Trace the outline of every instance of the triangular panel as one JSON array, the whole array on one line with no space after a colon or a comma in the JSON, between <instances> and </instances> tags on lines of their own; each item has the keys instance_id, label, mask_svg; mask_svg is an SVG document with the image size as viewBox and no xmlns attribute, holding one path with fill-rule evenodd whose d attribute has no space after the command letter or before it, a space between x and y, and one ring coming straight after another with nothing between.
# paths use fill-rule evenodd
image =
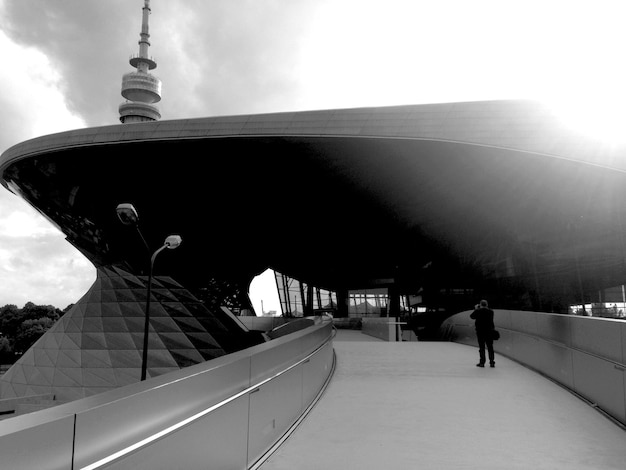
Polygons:
<instances>
[{"instance_id":1,"label":"triangular panel","mask_svg":"<svg viewBox=\"0 0 626 470\"><path fill-rule=\"evenodd\" d=\"M121 332L119 333L106 333L105 338L107 345L107 350L111 351L116 350L124 350L135 349L136 346L129 331L125 333Z\"/></svg>"},{"instance_id":2,"label":"triangular panel","mask_svg":"<svg viewBox=\"0 0 626 470\"><path fill-rule=\"evenodd\" d=\"M147 286L145 277L137 277L119 268L99 268L96 281L89 291L28 351L0 379L0 398L20 396L48 387L60 403L139 381L142 361ZM218 343L230 335L227 329L198 299L169 277L155 277L151 301L148 343L148 376L155 376L223 355L225 349Z\"/></svg>"}]
</instances>

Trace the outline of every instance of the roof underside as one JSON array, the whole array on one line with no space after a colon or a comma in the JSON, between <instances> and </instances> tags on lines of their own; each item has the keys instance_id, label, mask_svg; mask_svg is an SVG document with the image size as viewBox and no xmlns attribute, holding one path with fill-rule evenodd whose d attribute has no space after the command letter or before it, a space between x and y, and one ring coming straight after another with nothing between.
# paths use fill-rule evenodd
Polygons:
<instances>
[{"instance_id":1,"label":"roof underside","mask_svg":"<svg viewBox=\"0 0 626 470\"><path fill-rule=\"evenodd\" d=\"M158 247L169 233L179 233L184 243L176 252L159 258L157 271L198 287L212 277L247 279L269 267L318 285L331 288L376 286L393 279L408 292L478 286L487 281L501 286L520 286L559 298L572 297L572 292L610 287L624 282L625 173L573 159L616 161L623 153L617 148L608 149L564 131L544 108L525 102L490 102L228 117L115 126L74 131L25 142L5 152L0 163L4 183L18 189L26 199L60 227L72 242L98 266L124 262L137 272L145 268L145 251L136 235L118 222L114 208L121 202L132 202L140 213L142 231L151 247Z\"/></svg>"}]
</instances>

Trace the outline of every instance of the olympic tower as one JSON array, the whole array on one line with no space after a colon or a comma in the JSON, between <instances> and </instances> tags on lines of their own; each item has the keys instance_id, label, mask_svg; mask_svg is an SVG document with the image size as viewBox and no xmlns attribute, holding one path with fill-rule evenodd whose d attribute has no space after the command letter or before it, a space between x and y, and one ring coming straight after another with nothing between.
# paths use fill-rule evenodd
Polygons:
<instances>
[{"instance_id":1,"label":"olympic tower","mask_svg":"<svg viewBox=\"0 0 626 470\"><path fill-rule=\"evenodd\" d=\"M139 45L139 54L131 57L129 62L131 66L135 67L136 71L123 75L121 94L127 100L119 106L120 119L121 123L133 123L159 120L161 116L158 108L154 103L161 101L161 80L149 72L157 66L155 61L147 55L150 44L149 40L150 36L149 31L150 0L144 0L141 31Z\"/></svg>"}]
</instances>

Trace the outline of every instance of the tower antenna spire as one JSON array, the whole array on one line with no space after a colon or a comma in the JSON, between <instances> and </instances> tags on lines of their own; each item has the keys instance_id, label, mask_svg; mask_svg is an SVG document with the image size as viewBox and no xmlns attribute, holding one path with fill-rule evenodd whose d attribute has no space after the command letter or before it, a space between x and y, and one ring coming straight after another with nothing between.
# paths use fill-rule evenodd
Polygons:
<instances>
[{"instance_id":1,"label":"tower antenna spire","mask_svg":"<svg viewBox=\"0 0 626 470\"><path fill-rule=\"evenodd\" d=\"M142 11L142 23L139 43L139 54L131 57L129 61L130 65L136 68L136 71L123 75L121 95L127 100L119 105L120 122L125 123L143 122L159 120L161 116L158 108L154 103L161 101L161 81L149 72L158 65L148 54L150 45L149 22L149 17L151 13L150 0L144 0L144 5Z\"/></svg>"}]
</instances>

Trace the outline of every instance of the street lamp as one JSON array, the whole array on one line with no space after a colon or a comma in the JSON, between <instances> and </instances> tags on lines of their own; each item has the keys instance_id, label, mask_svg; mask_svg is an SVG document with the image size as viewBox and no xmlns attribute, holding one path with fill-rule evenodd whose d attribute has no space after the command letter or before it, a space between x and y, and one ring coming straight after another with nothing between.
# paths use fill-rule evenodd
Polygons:
<instances>
[{"instance_id":1,"label":"street lamp","mask_svg":"<svg viewBox=\"0 0 626 470\"><path fill-rule=\"evenodd\" d=\"M136 210L132 204L128 203L122 203L117 206L116 210L119 220L125 225L134 226L138 233L145 247L150 255L150 250L148 245L142 233L139 228L139 219L138 214Z\"/></svg>"},{"instance_id":2,"label":"street lamp","mask_svg":"<svg viewBox=\"0 0 626 470\"><path fill-rule=\"evenodd\" d=\"M141 381L146 380L147 370L148 346L148 341L150 314L150 310L151 292L154 263L158 254L165 249L176 249L182 242L182 238L178 235L170 235L165 240L163 245L153 253L150 260L148 280L144 327L143 344L141 375ZM125 225L134 225L149 253L150 253L149 247L138 226L138 213L132 204L126 203L118 204L116 211L119 219Z\"/></svg>"}]
</instances>

